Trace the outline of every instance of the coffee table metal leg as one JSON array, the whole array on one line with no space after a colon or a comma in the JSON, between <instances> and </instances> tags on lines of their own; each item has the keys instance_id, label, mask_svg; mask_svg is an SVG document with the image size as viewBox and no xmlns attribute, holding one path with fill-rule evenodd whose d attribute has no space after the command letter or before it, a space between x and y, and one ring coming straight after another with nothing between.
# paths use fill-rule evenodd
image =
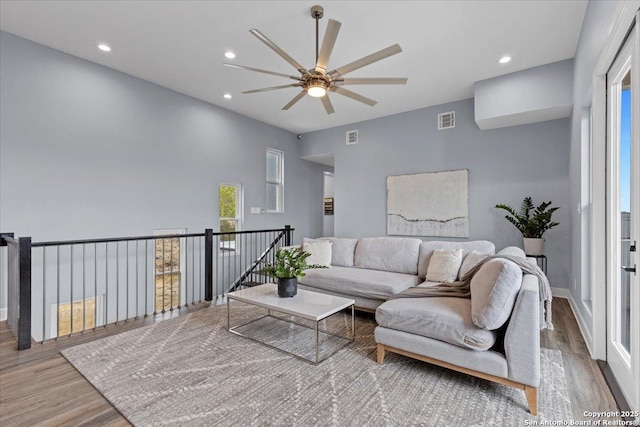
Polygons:
<instances>
[{"instance_id":1,"label":"coffee table metal leg","mask_svg":"<svg viewBox=\"0 0 640 427\"><path fill-rule=\"evenodd\" d=\"M316 336L316 358L315 362L316 364L319 363L319 326L318 328L319 323L320 322L316 321L316 326L315 330Z\"/></svg>"},{"instance_id":2,"label":"coffee table metal leg","mask_svg":"<svg viewBox=\"0 0 640 427\"><path fill-rule=\"evenodd\" d=\"M352 324L352 337L351 341L355 341L355 319L354 314L355 306L353 305L351 306Z\"/></svg>"}]
</instances>

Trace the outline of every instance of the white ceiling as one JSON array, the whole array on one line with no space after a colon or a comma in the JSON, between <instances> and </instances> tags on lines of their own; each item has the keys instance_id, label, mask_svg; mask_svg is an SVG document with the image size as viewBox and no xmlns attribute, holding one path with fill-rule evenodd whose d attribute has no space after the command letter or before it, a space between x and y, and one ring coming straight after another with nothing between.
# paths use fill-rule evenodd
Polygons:
<instances>
[{"instance_id":1,"label":"white ceiling","mask_svg":"<svg viewBox=\"0 0 640 427\"><path fill-rule=\"evenodd\" d=\"M573 57L588 0L524 1L328 1L116 1L1 1L0 6L0 29L129 74L293 132L303 133L473 97L473 82L527 68ZM325 15L321 22L321 38L329 17L343 23L328 67L332 69L396 43L401 45L403 52L352 73L347 77L409 77L407 86L348 86L352 90L379 101L373 108L336 94L330 94L336 112L328 117L319 100L306 96L288 112L280 109L299 92L298 88L253 94L240 94L245 90L293 83L287 79L222 66L225 61L295 75L294 68L248 32L250 28L258 29L305 66L313 68L315 56L315 26L309 8L315 4L324 5ZM110 54L95 49L98 42L106 42L114 48ZM222 56L225 49L233 49L238 57L231 62ZM499 65L497 59L507 53L514 59L506 65ZM234 95L230 101L221 97L226 91Z\"/></svg>"}]
</instances>

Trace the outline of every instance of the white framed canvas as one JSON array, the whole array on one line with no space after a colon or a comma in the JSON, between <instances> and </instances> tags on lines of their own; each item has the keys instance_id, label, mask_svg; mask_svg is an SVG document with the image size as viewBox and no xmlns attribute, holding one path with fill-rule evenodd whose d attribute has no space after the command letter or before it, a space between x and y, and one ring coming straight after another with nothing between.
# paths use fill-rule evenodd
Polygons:
<instances>
[{"instance_id":1,"label":"white framed canvas","mask_svg":"<svg viewBox=\"0 0 640 427\"><path fill-rule=\"evenodd\" d=\"M468 238L468 169L392 176L387 176L387 235L450 237Z\"/></svg>"}]
</instances>

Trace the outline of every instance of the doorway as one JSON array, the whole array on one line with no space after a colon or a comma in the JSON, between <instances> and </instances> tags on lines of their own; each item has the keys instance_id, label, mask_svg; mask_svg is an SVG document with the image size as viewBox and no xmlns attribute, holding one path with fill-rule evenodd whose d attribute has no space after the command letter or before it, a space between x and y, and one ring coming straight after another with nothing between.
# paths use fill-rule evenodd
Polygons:
<instances>
[{"instance_id":1,"label":"doorway","mask_svg":"<svg viewBox=\"0 0 640 427\"><path fill-rule=\"evenodd\" d=\"M323 212L322 235L324 237L330 237L334 236L334 173L325 171L323 174Z\"/></svg>"}]
</instances>

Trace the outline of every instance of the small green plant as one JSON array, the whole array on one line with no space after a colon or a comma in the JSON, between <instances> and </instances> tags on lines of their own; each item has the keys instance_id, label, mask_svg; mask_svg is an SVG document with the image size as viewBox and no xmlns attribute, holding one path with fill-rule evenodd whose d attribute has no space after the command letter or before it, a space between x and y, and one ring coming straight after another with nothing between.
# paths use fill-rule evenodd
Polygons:
<instances>
[{"instance_id":1,"label":"small green plant","mask_svg":"<svg viewBox=\"0 0 640 427\"><path fill-rule=\"evenodd\" d=\"M267 264L261 271L273 278L300 278L305 276L304 270L311 268L328 268L324 266L312 264L313 265L308 265L306 260L311 254L302 250L302 248L293 248L289 249L281 249L276 252L276 258L274 263Z\"/></svg>"},{"instance_id":2,"label":"small green plant","mask_svg":"<svg viewBox=\"0 0 640 427\"><path fill-rule=\"evenodd\" d=\"M517 227L525 238L541 238L546 231L558 225L560 223L551 221L552 214L560 207L551 207L552 201L542 203L535 208L531 197L525 197L518 213L512 207L502 204L497 204L496 208L502 209L510 213L504 217Z\"/></svg>"}]
</instances>

